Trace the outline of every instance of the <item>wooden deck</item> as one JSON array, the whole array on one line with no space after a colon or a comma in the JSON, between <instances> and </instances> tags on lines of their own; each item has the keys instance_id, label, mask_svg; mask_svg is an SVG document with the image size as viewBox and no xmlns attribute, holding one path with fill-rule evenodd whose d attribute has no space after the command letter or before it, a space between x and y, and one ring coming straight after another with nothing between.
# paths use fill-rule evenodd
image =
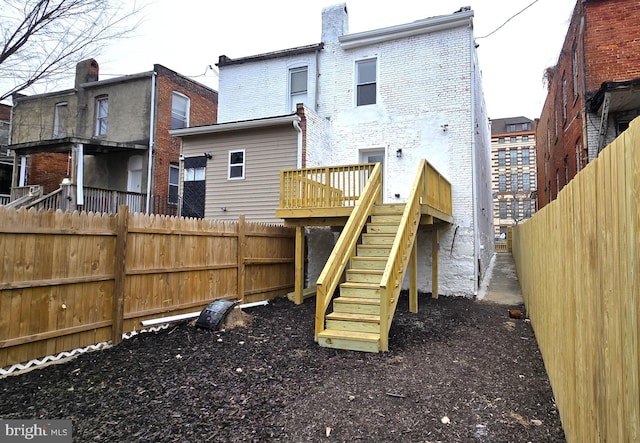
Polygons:
<instances>
[{"instance_id":1,"label":"wooden deck","mask_svg":"<svg viewBox=\"0 0 640 443\"><path fill-rule=\"evenodd\" d=\"M316 295L316 339L322 346L373 352L387 351L388 333L403 280L408 267L410 272L410 309L417 312L417 252L415 245L418 225L431 225L433 248L432 284L434 297L438 295L438 259L437 255L438 229L453 223L452 210L451 184L426 161L422 159L406 204L382 204L382 168L380 164L366 164L287 170L281 172L280 206L276 211L276 216L283 219L286 226L296 227L295 276L295 288L292 298L298 304L303 302L305 293L311 290L304 288L304 226L329 226L342 227L342 232L317 282ZM354 284L361 300L350 308L367 310L367 303L376 305L376 312L362 316L336 313L335 300L333 313L326 314L337 286L341 287L341 294L352 290ZM352 272L353 284L341 282L346 268L357 269L356 264L365 262L380 262L380 271L367 270ZM368 245L357 244L361 240L374 242ZM366 257L370 252L377 255L374 259ZM377 330L363 335L363 331Z\"/></svg>"}]
</instances>

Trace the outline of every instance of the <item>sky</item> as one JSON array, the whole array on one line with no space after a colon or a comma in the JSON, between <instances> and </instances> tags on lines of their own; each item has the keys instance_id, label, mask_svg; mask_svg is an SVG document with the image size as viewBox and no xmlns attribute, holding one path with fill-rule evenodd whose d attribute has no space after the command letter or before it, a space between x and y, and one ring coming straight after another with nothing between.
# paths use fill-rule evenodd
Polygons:
<instances>
[{"instance_id":1,"label":"sky","mask_svg":"<svg viewBox=\"0 0 640 443\"><path fill-rule=\"evenodd\" d=\"M336 0L230 0L148 0L141 25L132 37L109 45L98 58L101 79L151 70L156 62L216 89L219 83L214 68L220 55L236 58L321 42L321 8L341 2ZM576 0L438 0L346 0L349 17L349 34L406 23L434 16L451 14L462 6L470 6L474 12L474 29L483 81L483 89L489 117L493 119L523 115L529 118L539 117L546 95L543 83L544 69L556 63ZM531 6L489 37L479 38L491 32L533 2Z\"/></svg>"}]
</instances>

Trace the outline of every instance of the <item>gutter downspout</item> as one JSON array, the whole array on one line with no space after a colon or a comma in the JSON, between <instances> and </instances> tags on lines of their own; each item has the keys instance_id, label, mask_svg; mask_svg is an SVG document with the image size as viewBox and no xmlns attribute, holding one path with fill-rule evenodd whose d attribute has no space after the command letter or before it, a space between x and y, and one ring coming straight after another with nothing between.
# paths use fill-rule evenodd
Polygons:
<instances>
[{"instance_id":1,"label":"gutter downspout","mask_svg":"<svg viewBox=\"0 0 640 443\"><path fill-rule=\"evenodd\" d=\"M155 131L155 104L156 82L157 73L154 71L151 76L151 89L150 112L149 142L148 159L147 184L147 193L145 214L150 214L150 204L152 184L153 154L155 147L155 141L154 137Z\"/></svg>"},{"instance_id":2,"label":"gutter downspout","mask_svg":"<svg viewBox=\"0 0 640 443\"><path fill-rule=\"evenodd\" d=\"M314 112L318 112L318 100L319 78L320 74L319 69L319 50L315 50L315 74L314 97Z\"/></svg>"},{"instance_id":3,"label":"gutter downspout","mask_svg":"<svg viewBox=\"0 0 640 443\"><path fill-rule=\"evenodd\" d=\"M476 102L476 84L475 65L476 61L475 52L475 44L472 25L470 25L471 30L470 35L470 86L471 95L470 99L471 107L471 146L472 168L472 204L473 211L472 215L473 223L473 233L474 249L473 258L474 280L474 296L478 296L478 279L479 275L478 262L478 235L477 186L476 141L476 114L475 110Z\"/></svg>"},{"instance_id":4,"label":"gutter downspout","mask_svg":"<svg viewBox=\"0 0 640 443\"><path fill-rule=\"evenodd\" d=\"M591 150L589 144L588 124L587 120L589 117L587 110L586 92L587 88L586 83L586 75L585 34L586 20L584 3L580 3L580 51L581 65L580 74L582 78L581 85L582 89L581 94L581 99L582 103L581 108L583 132L582 137L583 145L582 150L587 152L586 164L590 163L595 158L591 154ZM582 157L583 153L581 151L580 156L580 160L582 163Z\"/></svg>"},{"instance_id":5,"label":"gutter downspout","mask_svg":"<svg viewBox=\"0 0 640 443\"><path fill-rule=\"evenodd\" d=\"M303 139L303 135L302 130L300 126L300 120L293 120L293 126L297 132L297 168L299 169L303 167L302 165Z\"/></svg>"}]
</instances>

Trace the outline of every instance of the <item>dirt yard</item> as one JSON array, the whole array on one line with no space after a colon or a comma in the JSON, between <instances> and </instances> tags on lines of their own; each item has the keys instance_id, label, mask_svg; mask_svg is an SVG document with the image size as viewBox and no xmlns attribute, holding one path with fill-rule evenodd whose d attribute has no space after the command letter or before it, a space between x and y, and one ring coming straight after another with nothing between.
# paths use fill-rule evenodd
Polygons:
<instances>
[{"instance_id":1,"label":"dirt yard","mask_svg":"<svg viewBox=\"0 0 640 443\"><path fill-rule=\"evenodd\" d=\"M436 301L421 295L419 314L408 314L407 297L402 297L391 331L388 354L369 354L320 348L313 340L314 299L299 307L284 299L246 311L252 316L250 325L213 333L184 323L156 333L139 334L115 347L82 355L67 362L0 379L0 419L72 419L75 442L298 442L307 441L330 442L565 442L558 413L531 326L527 321L510 319L504 306L466 299L442 297Z\"/></svg>"}]
</instances>

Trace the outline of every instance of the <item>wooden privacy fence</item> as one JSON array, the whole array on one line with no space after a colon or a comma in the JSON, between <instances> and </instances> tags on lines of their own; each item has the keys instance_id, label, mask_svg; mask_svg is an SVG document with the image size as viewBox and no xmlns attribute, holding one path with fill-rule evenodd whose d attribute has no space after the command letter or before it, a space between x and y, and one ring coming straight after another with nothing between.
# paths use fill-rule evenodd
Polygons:
<instances>
[{"instance_id":1,"label":"wooden privacy fence","mask_svg":"<svg viewBox=\"0 0 640 443\"><path fill-rule=\"evenodd\" d=\"M514 228L513 252L527 308L551 383L568 442L640 442L640 119L636 119L627 131L620 136L566 186L555 201L543 208L533 218Z\"/></svg>"},{"instance_id":2,"label":"wooden privacy fence","mask_svg":"<svg viewBox=\"0 0 640 443\"><path fill-rule=\"evenodd\" d=\"M295 235L291 228L246 222L242 216L237 223L132 214L123 206L117 215L7 209L0 206L0 368L29 360L107 341L120 342L123 332L140 329L140 322L145 319L200 310L214 299L224 298L252 302L284 295L293 288Z\"/></svg>"}]
</instances>

